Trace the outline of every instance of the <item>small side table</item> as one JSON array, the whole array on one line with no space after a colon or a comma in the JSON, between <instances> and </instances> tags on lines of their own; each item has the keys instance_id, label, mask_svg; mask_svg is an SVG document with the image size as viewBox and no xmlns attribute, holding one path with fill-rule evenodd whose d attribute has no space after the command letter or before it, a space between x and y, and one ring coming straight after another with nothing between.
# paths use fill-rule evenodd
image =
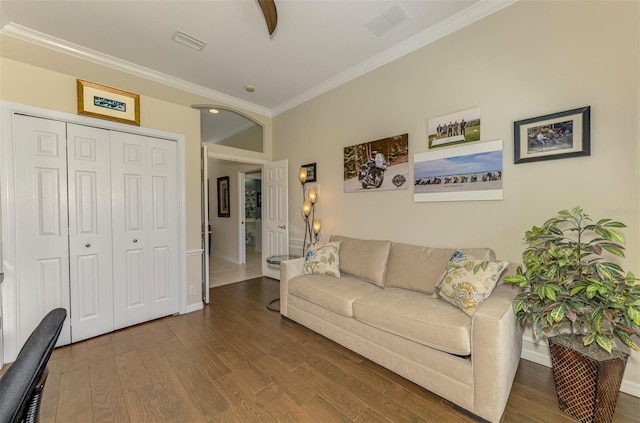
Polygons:
<instances>
[{"instance_id":1,"label":"small side table","mask_svg":"<svg viewBox=\"0 0 640 423\"><path fill-rule=\"evenodd\" d=\"M276 265L280 265L282 261L290 260L293 259L300 258L300 256L294 255L285 254L283 255L276 255L268 257L265 261L269 264ZM270 301L266 306L269 310L278 312L280 311L279 304L278 307L274 306L274 303L279 303L280 299L279 297Z\"/></svg>"}]
</instances>

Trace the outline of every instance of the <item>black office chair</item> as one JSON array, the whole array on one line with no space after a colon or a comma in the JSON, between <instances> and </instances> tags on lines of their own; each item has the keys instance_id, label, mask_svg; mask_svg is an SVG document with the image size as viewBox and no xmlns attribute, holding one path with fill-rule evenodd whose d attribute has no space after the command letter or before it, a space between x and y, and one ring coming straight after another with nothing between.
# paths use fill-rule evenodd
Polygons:
<instances>
[{"instance_id":1,"label":"black office chair","mask_svg":"<svg viewBox=\"0 0 640 423\"><path fill-rule=\"evenodd\" d=\"M48 372L46 366L59 336L67 314L66 310L62 308L52 310L46 315L27 340L17 357L0 380L0 423L16 423L23 422L34 423L38 421L41 398Z\"/></svg>"}]
</instances>

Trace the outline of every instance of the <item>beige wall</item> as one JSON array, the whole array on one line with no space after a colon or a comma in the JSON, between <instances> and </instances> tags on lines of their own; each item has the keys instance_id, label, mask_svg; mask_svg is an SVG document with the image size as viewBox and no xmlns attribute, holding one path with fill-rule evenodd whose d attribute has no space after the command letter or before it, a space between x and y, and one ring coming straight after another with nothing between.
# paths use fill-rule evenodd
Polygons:
<instances>
[{"instance_id":1,"label":"beige wall","mask_svg":"<svg viewBox=\"0 0 640 423\"><path fill-rule=\"evenodd\" d=\"M195 95L57 52L6 36L0 36L0 100L40 107L70 113L76 113L76 79L80 78L140 94L141 126L185 135L186 224L187 251L200 250L201 201L200 196L200 124L199 111L191 108L191 104L218 104L210 99ZM253 159L269 159L271 152L271 119L254 113L242 111L265 127L265 153L246 152L228 147L211 146L209 151L238 156L245 155ZM201 258L191 255L187 261L187 285L197 285L197 294L189 296L187 287L187 305L200 303Z\"/></svg>"},{"instance_id":2,"label":"beige wall","mask_svg":"<svg viewBox=\"0 0 640 423\"><path fill-rule=\"evenodd\" d=\"M535 224L540 225L559 210L581 205L595 218L611 217L627 223L627 257L622 266L640 275L640 209L638 164L640 47L639 2L524 2L518 3L449 36L333 90L274 118L274 160L289 158L290 187L299 187L297 167L306 163L317 162L321 194L316 215L322 219L324 240L332 233L444 247L492 246L500 259L520 262L524 232ZM504 139L503 180L504 200L496 201L413 203L413 190L352 193L343 193L343 147L408 132L411 163L415 154L427 151L427 119L477 106L481 106L482 140ZM513 165L513 121L591 105L592 156ZM291 238L302 239L303 224L300 216L301 190L290 188ZM630 358L624 383L640 384L640 353ZM527 343L528 352L535 353L534 347Z\"/></svg>"}]
</instances>

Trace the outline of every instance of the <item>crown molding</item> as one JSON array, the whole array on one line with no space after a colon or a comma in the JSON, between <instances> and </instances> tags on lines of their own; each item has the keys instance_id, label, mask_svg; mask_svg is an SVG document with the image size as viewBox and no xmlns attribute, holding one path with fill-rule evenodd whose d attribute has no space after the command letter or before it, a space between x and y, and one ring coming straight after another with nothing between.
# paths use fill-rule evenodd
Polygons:
<instances>
[{"instance_id":1,"label":"crown molding","mask_svg":"<svg viewBox=\"0 0 640 423\"><path fill-rule=\"evenodd\" d=\"M0 34L9 36L66 54L155 82L208 98L214 102L219 102L224 105L259 114L264 116L271 117L271 109L257 105L217 91L173 77L149 68L137 65L127 61L89 49L84 47L31 29L15 23L10 22L0 30Z\"/></svg>"},{"instance_id":2,"label":"crown molding","mask_svg":"<svg viewBox=\"0 0 640 423\"><path fill-rule=\"evenodd\" d=\"M429 44L515 3L520 0L481 0L468 8L449 18L419 33L399 44L347 70L271 109L263 106L257 105L217 91L170 76L152 69L137 65L28 28L11 22L0 29L0 34L10 36L101 65L211 99L212 101L268 117L274 117L333 89Z\"/></svg>"},{"instance_id":3,"label":"crown molding","mask_svg":"<svg viewBox=\"0 0 640 423\"><path fill-rule=\"evenodd\" d=\"M515 3L520 0L482 0L470 7L392 47L381 53L314 87L271 109L273 117L280 114L352 80L425 46L456 31Z\"/></svg>"}]
</instances>

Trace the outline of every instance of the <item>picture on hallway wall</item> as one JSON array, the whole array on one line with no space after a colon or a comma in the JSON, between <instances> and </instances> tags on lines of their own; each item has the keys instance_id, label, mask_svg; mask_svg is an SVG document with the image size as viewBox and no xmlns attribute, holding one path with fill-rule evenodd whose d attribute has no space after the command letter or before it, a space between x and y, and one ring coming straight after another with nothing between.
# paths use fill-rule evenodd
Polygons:
<instances>
[{"instance_id":1,"label":"picture on hallway wall","mask_svg":"<svg viewBox=\"0 0 640 423\"><path fill-rule=\"evenodd\" d=\"M408 157L408 134L403 134L351 146L344 147L344 193L374 191L397 190L408 190L408 172L409 168Z\"/></svg>"},{"instance_id":2,"label":"picture on hallway wall","mask_svg":"<svg viewBox=\"0 0 640 423\"><path fill-rule=\"evenodd\" d=\"M545 160L584 156L590 156L590 106L514 122L514 164Z\"/></svg>"},{"instance_id":3,"label":"picture on hallway wall","mask_svg":"<svg viewBox=\"0 0 640 423\"><path fill-rule=\"evenodd\" d=\"M475 107L466 110L434 118L428 120L428 148L433 148L456 145L480 140L480 107Z\"/></svg>"},{"instance_id":4,"label":"picture on hallway wall","mask_svg":"<svg viewBox=\"0 0 640 423\"><path fill-rule=\"evenodd\" d=\"M230 199L229 180L229 176L226 176L217 178L217 193L218 213L218 217L230 217Z\"/></svg>"},{"instance_id":5,"label":"picture on hallway wall","mask_svg":"<svg viewBox=\"0 0 640 423\"><path fill-rule=\"evenodd\" d=\"M416 154L414 156L414 202L490 200L499 200L503 199L502 188L502 169L503 143L501 139L477 144Z\"/></svg>"}]
</instances>

